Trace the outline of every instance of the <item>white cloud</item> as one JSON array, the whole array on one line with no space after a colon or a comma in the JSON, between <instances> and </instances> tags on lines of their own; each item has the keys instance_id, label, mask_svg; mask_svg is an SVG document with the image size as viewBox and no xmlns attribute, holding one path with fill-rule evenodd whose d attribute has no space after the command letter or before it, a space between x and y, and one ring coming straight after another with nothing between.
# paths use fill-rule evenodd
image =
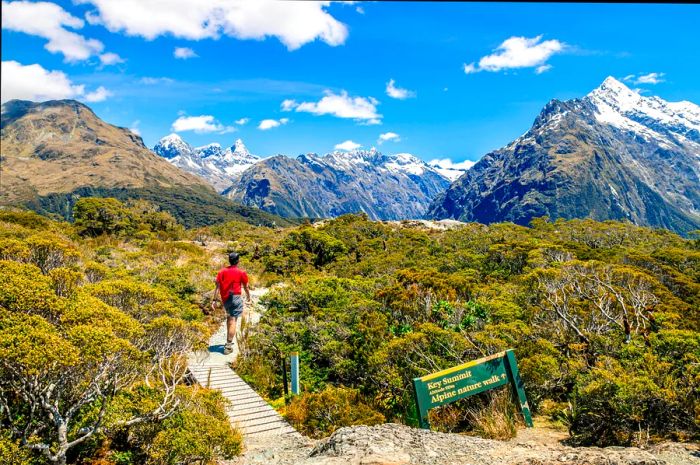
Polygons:
<instances>
[{"instance_id":1,"label":"white cloud","mask_svg":"<svg viewBox=\"0 0 700 465\"><path fill-rule=\"evenodd\" d=\"M653 73L634 75L635 74L628 75L623 78L624 81L631 82L638 85L641 84L657 84L665 82L664 75L665 77L665 73L651 72Z\"/></svg>"},{"instance_id":2,"label":"white cloud","mask_svg":"<svg viewBox=\"0 0 700 465\"><path fill-rule=\"evenodd\" d=\"M282 125L286 124L290 121L286 118L282 118L278 120L272 119L265 119L260 122L257 129L263 130L267 130L278 127Z\"/></svg>"},{"instance_id":3,"label":"white cloud","mask_svg":"<svg viewBox=\"0 0 700 465\"><path fill-rule=\"evenodd\" d=\"M170 78L164 77L144 77L139 80L140 83L148 85L165 84L170 84L174 82L174 80Z\"/></svg>"},{"instance_id":4,"label":"white cloud","mask_svg":"<svg viewBox=\"0 0 700 465\"><path fill-rule=\"evenodd\" d=\"M356 12L363 15L365 14L365 10L360 6L359 6L357 7L356 8Z\"/></svg>"},{"instance_id":5,"label":"white cloud","mask_svg":"<svg viewBox=\"0 0 700 465\"><path fill-rule=\"evenodd\" d=\"M174 50L173 55L175 58L182 59L187 59L191 58L198 57L198 56L193 49L186 47L176 47Z\"/></svg>"},{"instance_id":6,"label":"white cloud","mask_svg":"<svg viewBox=\"0 0 700 465\"><path fill-rule=\"evenodd\" d=\"M103 66L107 66L122 63L126 61L117 54L112 52L108 52L100 55L99 56L100 61Z\"/></svg>"},{"instance_id":7,"label":"white cloud","mask_svg":"<svg viewBox=\"0 0 700 465\"><path fill-rule=\"evenodd\" d=\"M50 2L15 1L11 2L2 1L2 28L41 37L48 40L45 47L50 53L62 53L66 61L78 61L87 59L102 52L104 46L99 40L89 39L67 29L81 29L84 25L84 21L71 15L58 5Z\"/></svg>"},{"instance_id":8,"label":"white cloud","mask_svg":"<svg viewBox=\"0 0 700 465\"><path fill-rule=\"evenodd\" d=\"M140 120L136 120L130 125L129 129L131 132L138 136L141 136L141 133L139 128L138 127L140 124Z\"/></svg>"},{"instance_id":9,"label":"white cloud","mask_svg":"<svg viewBox=\"0 0 700 465\"><path fill-rule=\"evenodd\" d=\"M395 86L395 80L391 79L386 86L386 94L390 97L397 99L405 99L410 98L415 96L415 92L411 91L407 89L401 88Z\"/></svg>"},{"instance_id":10,"label":"white cloud","mask_svg":"<svg viewBox=\"0 0 700 465\"><path fill-rule=\"evenodd\" d=\"M474 161L467 160L460 162L453 162L451 159L445 158L443 159L434 159L428 162L429 165L438 167L446 169L461 170L467 170L471 168L475 163Z\"/></svg>"},{"instance_id":11,"label":"white cloud","mask_svg":"<svg viewBox=\"0 0 700 465\"><path fill-rule=\"evenodd\" d=\"M464 72L468 74L483 71L496 72L509 69L535 67L537 75L551 68L546 62L552 55L562 52L567 45L557 40L550 40L542 41L542 34L533 38L519 37L511 37L500 44L493 54L482 57L477 63L464 64Z\"/></svg>"},{"instance_id":12,"label":"white cloud","mask_svg":"<svg viewBox=\"0 0 700 465\"><path fill-rule=\"evenodd\" d=\"M335 145L334 147L336 150L351 151L359 148L363 145L353 142L355 141L349 140L347 140L343 142Z\"/></svg>"},{"instance_id":13,"label":"white cloud","mask_svg":"<svg viewBox=\"0 0 700 465\"><path fill-rule=\"evenodd\" d=\"M235 124L239 125L243 125L247 124L250 120L250 118L244 117L245 118L241 118L235 121Z\"/></svg>"},{"instance_id":14,"label":"white cloud","mask_svg":"<svg viewBox=\"0 0 700 465\"><path fill-rule=\"evenodd\" d=\"M379 145L386 141L392 141L397 142L401 140L399 134L392 132L388 132L380 134L378 141Z\"/></svg>"},{"instance_id":15,"label":"white cloud","mask_svg":"<svg viewBox=\"0 0 700 465\"><path fill-rule=\"evenodd\" d=\"M372 97L350 97L346 91L336 94L330 91L326 91L325 96L321 98L318 102L306 102L298 103L292 100L285 100L282 104L282 109L286 111L307 112L316 115L332 115L339 118L350 118L365 124L381 124L382 115L377 113L376 106L380 103Z\"/></svg>"},{"instance_id":16,"label":"white cloud","mask_svg":"<svg viewBox=\"0 0 700 465\"><path fill-rule=\"evenodd\" d=\"M290 111L297 107L298 105L296 101L292 99L286 99L281 103L281 107L282 111Z\"/></svg>"},{"instance_id":17,"label":"white cloud","mask_svg":"<svg viewBox=\"0 0 700 465\"><path fill-rule=\"evenodd\" d=\"M106 89L100 86L96 91L85 94L85 85L74 84L65 73L58 71L51 71L44 69L40 64L24 65L15 61L3 61L1 67L2 78L1 83L1 103L14 99L19 99L35 101L42 101L56 99L80 99L90 102L94 102L103 100L112 94Z\"/></svg>"},{"instance_id":18,"label":"white cloud","mask_svg":"<svg viewBox=\"0 0 700 465\"><path fill-rule=\"evenodd\" d=\"M88 102L100 102L105 100L113 94L108 90L102 86L99 86L95 91L85 94L84 99Z\"/></svg>"},{"instance_id":19,"label":"white cloud","mask_svg":"<svg viewBox=\"0 0 700 465\"><path fill-rule=\"evenodd\" d=\"M230 126L224 126L211 115L189 116L180 115L172 124L171 128L173 132L193 131L197 133L207 133L216 132L223 134L235 131L236 129Z\"/></svg>"},{"instance_id":20,"label":"white cloud","mask_svg":"<svg viewBox=\"0 0 700 465\"><path fill-rule=\"evenodd\" d=\"M325 11L331 2L278 2L270 0L241 1L221 0L162 0L158 1L128 0L75 0L79 3L90 4L96 8L86 16L89 22L103 24L112 32L123 31L127 34L151 39L168 34L181 38L197 40L207 38L218 38L223 35L241 39L263 40L267 37L276 37L291 51L318 39L332 46L344 44L348 34L347 27Z\"/></svg>"}]
</instances>

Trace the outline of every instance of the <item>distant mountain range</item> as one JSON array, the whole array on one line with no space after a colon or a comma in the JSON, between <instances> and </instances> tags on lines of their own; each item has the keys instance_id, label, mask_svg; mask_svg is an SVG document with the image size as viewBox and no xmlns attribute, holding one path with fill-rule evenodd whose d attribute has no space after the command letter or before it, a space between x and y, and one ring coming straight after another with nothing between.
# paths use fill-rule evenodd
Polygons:
<instances>
[{"instance_id":1,"label":"distant mountain range","mask_svg":"<svg viewBox=\"0 0 700 465\"><path fill-rule=\"evenodd\" d=\"M363 212L373 219L390 220L422 217L433 198L449 186L450 180L426 163L410 154L385 155L375 149L344 152L338 151L322 156L315 154L307 154L292 158L281 155L262 160L241 173L230 188L222 193L228 197L245 205L254 206L282 216L334 217L346 213Z\"/></svg>"},{"instance_id":2,"label":"distant mountain range","mask_svg":"<svg viewBox=\"0 0 700 465\"><path fill-rule=\"evenodd\" d=\"M177 134L171 134L161 139L154 147L153 151L177 167L201 177L208 181L219 192L231 186L237 175L260 160L260 158L250 154L241 139L237 139L232 146L224 149L217 143L213 143L200 147L194 148L186 142Z\"/></svg>"},{"instance_id":3,"label":"distant mountain range","mask_svg":"<svg viewBox=\"0 0 700 465\"><path fill-rule=\"evenodd\" d=\"M690 102L667 102L657 97L644 97L610 76L599 87L583 98L566 101L553 100L545 106L530 130L503 148L487 154L432 202L426 217L437 219L449 218L486 223L509 221L526 225L532 218L546 215L552 218L590 218L598 220L628 220L636 224L665 228L684 233L700 228L700 107Z\"/></svg>"},{"instance_id":4,"label":"distant mountain range","mask_svg":"<svg viewBox=\"0 0 700 465\"><path fill-rule=\"evenodd\" d=\"M116 127L101 120L85 105L73 100L62 100L39 103L17 100L11 100L2 105L0 124L1 142L0 205L25 206L43 213L56 213L70 219L73 203L82 196L116 197L121 199L138 198L152 201L171 213L187 226L206 225L228 219L236 219L256 224L289 224L288 221L253 208L242 206L220 196L205 180L177 168L146 148L140 137L125 128Z\"/></svg>"},{"instance_id":5,"label":"distant mountain range","mask_svg":"<svg viewBox=\"0 0 700 465\"><path fill-rule=\"evenodd\" d=\"M422 218L441 219L448 218L486 223L509 221L525 225L534 217L628 220L635 224L666 228L683 234L700 228L700 107L690 102L668 102L656 97L644 97L613 78L607 78L601 86L582 98L566 101L552 100L543 108L530 130L506 146L489 153L466 172L433 166L410 154L385 155L374 149L263 158L251 154L240 139L225 149L216 143L194 148L174 133L161 139L150 152L139 137L128 130L104 123L85 104L70 100L37 103L15 100L2 105L1 142L0 205L23 205L44 213L57 213L69 218L72 204L81 196L90 195L148 199L160 205L189 226L206 224L228 219L240 219L254 223L289 224L279 216L323 218L364 211L372 219L390 220Z\"/></svg>"},{"instance_id":6,"label":"distant mountain range","mask_svg":"<svg viewBox=\"0 0 700 465\"><path fill-rule=\"evenodd\" d=\"M178 167L205 179L224 195L242 204L255 207L283 216L325 218L347 213L364 212L372 219L390 220L422 217L434 197L448 187L451 181L463 174L465 170L433 166L410 154L385 155L375 149L368 150L338 151L321 156L311 153L292 158L281 155L264 159L250 154L240 138L229 148L223 150L218 143L194 148L175 133L162 138L152 150Z\"/></svg>"}]
</instances>

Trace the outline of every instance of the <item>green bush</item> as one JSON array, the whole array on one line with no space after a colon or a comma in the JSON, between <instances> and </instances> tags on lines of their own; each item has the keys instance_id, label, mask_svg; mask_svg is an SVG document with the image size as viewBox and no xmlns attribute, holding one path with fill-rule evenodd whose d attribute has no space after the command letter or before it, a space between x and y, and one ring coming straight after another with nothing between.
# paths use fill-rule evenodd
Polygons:
<instances>
[{"instance_id":1,"label":"green bush","mask_svg":"<svg viewBox=\"0 0 700 465\"><path fill-rule=\"evenodd\" d=\"M329 387L317 393L307 393L293 398L290 404L286 409L286 417L295 428L304 434L314 438L321 438L331 434L339 427L359 425L374 425L384 423L385 419L383 415L372 408L364 402L356 390L345 388Z\"/></svg>"}]
</instances>

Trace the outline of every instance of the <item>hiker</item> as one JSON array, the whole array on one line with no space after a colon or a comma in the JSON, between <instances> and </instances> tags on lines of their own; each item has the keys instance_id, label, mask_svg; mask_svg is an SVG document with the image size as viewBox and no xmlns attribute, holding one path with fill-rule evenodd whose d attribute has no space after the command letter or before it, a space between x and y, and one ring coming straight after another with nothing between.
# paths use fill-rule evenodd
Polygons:
<instances>
[{"instance_id":1,"label":"hiker","mask_svg":"<svg viewBox=\"0 0 700 465\"><path fill-rule=\"evenodd\" d=\"M246 272L238 268L239 256L236 252L231 252L228 257L230 266L221 269L217 275L216 280L216 287L212 298L211 305L212 309L215 310L216 299L217 293L227 313L227 341L224 347L224 354L227 355L233 351L233 341L235 336L237 325L237 319L243 314L244 308L244 304L241 295L241 288L245 289L247 303L251 302L250 292L248 286L248 276Z\"/></svg>"}]
</instances>

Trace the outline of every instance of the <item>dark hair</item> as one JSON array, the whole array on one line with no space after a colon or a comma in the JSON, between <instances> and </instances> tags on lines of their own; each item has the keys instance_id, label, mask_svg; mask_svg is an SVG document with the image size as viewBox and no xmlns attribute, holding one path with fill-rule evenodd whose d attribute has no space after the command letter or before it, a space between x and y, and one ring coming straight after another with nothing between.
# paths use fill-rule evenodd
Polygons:
<instances>
[{"instance_id":1,"label":"dark hair","mask_svg":"<svg viewBox=\"0 0 700 465\"><path fill-rule=\"evenodd\" d=\"M235 252L231 252L228 256L230 265L234 265L238 264L239 260L239 254Z\"/></svg>"}]
</instances>

